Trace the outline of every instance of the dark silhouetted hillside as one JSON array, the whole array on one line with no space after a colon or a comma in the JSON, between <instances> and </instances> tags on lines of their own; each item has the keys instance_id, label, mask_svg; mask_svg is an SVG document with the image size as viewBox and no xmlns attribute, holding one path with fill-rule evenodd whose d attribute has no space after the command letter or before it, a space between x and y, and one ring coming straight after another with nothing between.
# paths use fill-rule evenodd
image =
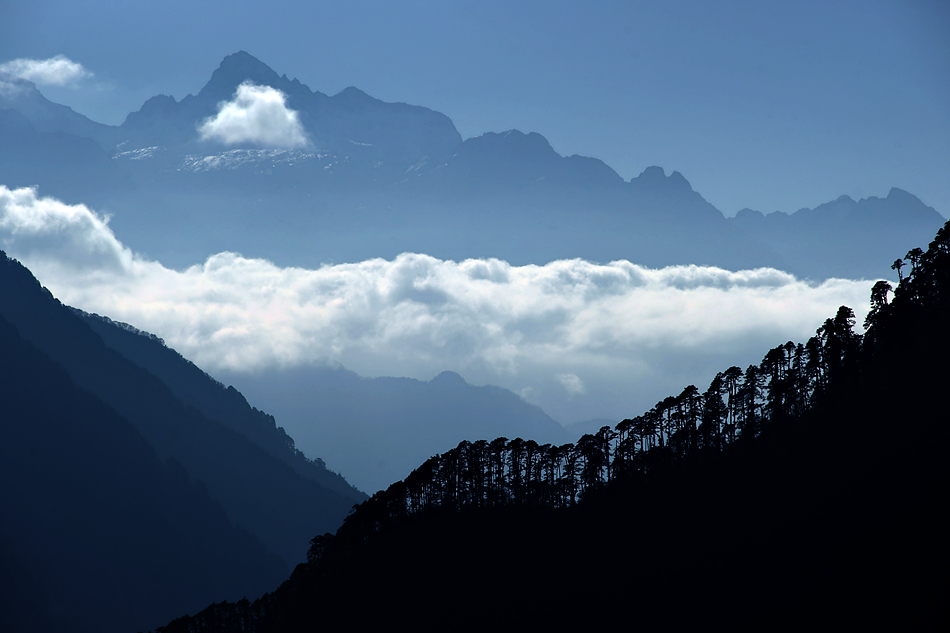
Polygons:
<instances>
[{"instance_id":1,"label":"dark silhouetted hillside","mask_svg":"<svg viewBox=\"0 0 950 633\"><path fill-rule=\"evenodd\" d=\"M242 394L232 387L226 387L169 347L160 339L126 324L118 323L99 315L78 312L85 323L97 333L108 346L160 379L182 403L194 407L206 417L250 439L270 454L292 467L299 475L341 495L355 503L365 499L366 495L352 487L341 475L328 471L322 459L309 459L296 448L294 440L281 427L277 427L274 417L250 406Z\"/></svg>"},{"instance_id":2,"label":"dark silhouetted hillside","mask_svg":"<svg viewBox=\"0 0 950 633\"><path fill-rule=\"evenodd\" d=\"M908 268L896 290L883 280L874 286L865 334L856 333L853 310L842 305L805 344L785 343L768 351L760 364L723 370L704 392L691 385L640 415L558 447L519 439L469 442L427 460L405 478L361 504L336 533L315 536L307 559L280 588L252 603L212 605L195 616L177 619L159 631L222 631L233 625L249 631L304 631L318 624L431 628L644 626L648 628L802 628L908 630L944 630L950 620L945 594L950 586L950 546L945 537L950 524L944 508L950 476L945 447L950 433L943 410L947 372L941 362L950 352L950 225L946 223L926 251L916 247L906 254Z\"/></svg>"},{"instance_id":3,"label":"dark silhouetted hillside","mask_svg":"<svg viewBox=\"0 0 950 633\"><path fill-rule=\"evenodd\" d=\"M173 459L162 463L140 433L110 406L75 383L61 366L21 337L11 324L0 316L0 565L0 629L11 632L86 631L122 632L154 627L183 610L192 611L211 601L258 595L286 574L286 565L246 531L234 527L223 509Z\"/></svg>"},{"instance_id":4,"label":"dark silhouetted hillside","mask_svg":"<svg viewBox=\"0 0 950 633\"><path fill-rule=\"evenodd\" d=\"M3 256L0 260L0 315L14 325L21 336L62 366L75 384L95 395L133 425L151 445L161 460L175 459L193 481L205 486L209 495L223 507L230 521L257 537L270 550L291 566L302 560L315 526L323 525L328 530L335 529L354 503L352 496L344 496L301 476L289 465L247 437L202 414L198 409L185 404L160 379L108 347L81 317L52 297L22 265Z\"/></svg>"}]
</instances>

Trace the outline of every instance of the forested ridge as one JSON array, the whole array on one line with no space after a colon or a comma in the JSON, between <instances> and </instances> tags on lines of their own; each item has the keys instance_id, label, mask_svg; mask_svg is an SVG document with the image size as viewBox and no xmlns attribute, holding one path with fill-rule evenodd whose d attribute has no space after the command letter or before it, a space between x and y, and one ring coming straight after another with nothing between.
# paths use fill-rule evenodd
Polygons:
<instances>
[{"instance_id":1,"label":"forested ridge","mask_svg":"<svg viewBox=\"0 0 950 633\"><path fill-rule=\"evenodd\" d=\"M924 251L918 248L893 263L902 280L895 290L884 280L874 285L864 335L856 333L854 312L843 305L806 343L787 342L768 351L760 364L723 370L704 392L691 385L640 415L561 447L508 438L467 442L428 460L405 478L356 507L336 533L314 537L308 558L279 589L253 602L221 603L175 621L158 631L298 631L323 623L409 623L459 627L478 624L612 622L619 613L625 622L664 625L733 622L770 628L794 623L915 629L947 621L948 548L947 535L947 414L940 400L948 380L944 362L950 349L950 222Z\"/></svg>"}]
</instances>

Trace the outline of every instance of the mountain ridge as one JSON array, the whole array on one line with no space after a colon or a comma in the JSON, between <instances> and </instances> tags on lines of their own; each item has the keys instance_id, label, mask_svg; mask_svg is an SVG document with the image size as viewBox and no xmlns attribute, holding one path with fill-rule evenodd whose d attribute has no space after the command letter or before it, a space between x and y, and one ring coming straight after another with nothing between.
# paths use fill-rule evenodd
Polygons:
<instances>
[{"instance_id":1,"label":"mountain ridge","mask_svg":"<svg viewBox=\"0 0 950 633\"><path fill-rule=\"evenodd\" d=\"M406 475L411 468L430 456L453 446L461 439L492 435L519 436L543 442L566 441L564 428L537 406L528 403L515 393L501 387L471 385L455 372L445 370L429 381L400 377L362 377L338 364L325 367L314 366L290 371L256 374L226 373L227 381L236 385L253 400L276 415L291 429L296 440L302 447L319 446L328 460L360 488L371 493Z\"/></svg>"},{"instance_id":2,"label":"mountain ridge","mask_svg":"<svg viewBox=\"0 0 950 633\"><path fill-rule=\"evenodd\" d=\"M104 175L54 189L74 201L82 195L109 209L115 229L132 249L176 267L190 265L217 251L231 250L289 265L308 266L418 252L456 261L472 257L497 257L518 265L579 257L602 262L624 259L651 267L684 264L712 265L733 270L773 266L803 277L887 277L892 272L870 253L904 252L930 237L943 221L935 210L902 217L901 209L920 206L918 199L889 194L879 214L867 215L859 227L867 252L854 251L853 226L829 220L848 202L841 200L791 215L798 231L762 230L746 211L728 219L696 191L679 171L650 167L627 181L597 157L560 156L540 133L513 130L463 139L448 116L422 106L382 102L351 86L330 97L278 72L244 51L225 57L201 89L178 100L163 95L148 99L119 126L104 126L46 100L30 83L19 82L20 99L0 94L0 107L19 108L39 131L88 136L98 142L132 190L112 190ZM304 149L268 149L254 139L224 143L199 135L198 127L234 99L236 88L248 80L281 91L311 144ZM62 176L35 169L28 184L45 188ZM2 143L12 157L31 151L24 143ZM0 180L15 172L0 165ZM777 220L771 216L763 223L769 227Z\"/></svg>"},{"instance_id":3,"label":"mountain ridge","mask_svg":"<svg viewBox=\"0 0 950 633\"><path fill-rule=\"evenodd\" d=\"M285 576L289 567L247 531L233 525L222 506L174 460L162 461L136 427L99 398L76 384L64 368L27 340L0 313L0 434L0 555L4 561L0 584L4 607L0 615L0 629L12 631L65 632L141 630L165 622L171 613L199 608L205 600L237 599L266 590L269 580Z\"/></svg>"},{"instance_id":4,"label":"mountain ridge","mask_svg":"<svg viewBox=\"0 0 950 633\"><path fill-rule=\"evenodd\" d=\"M179 463L193 480L201 480L211 496L223 506L230 520L261 540L290 567L302 559L309 532L319 523L333 529L360 496L354 490L349 498L302 477L288 464L240 433L206 416L197 409L181 402L169 387L153 374L106 345L98 334L74 312L55 299L22 265L3 254L0 258L0 314L17 328L21 336L61 365L76 384L94 394L131 423L143 435L162 461L172 459Z\"/></svg>"},{"instance_id":5,"label":"mountain ridge","mask_svg":"<svg viewBox=\"0 0 950 633\"><path fill-rule=\"evenodd\" d=\"M290 466L301 476L354 501L360 501L367 496L354 488L339 475L328 471L323 460L319 458L309 459L296 448L294 440L285 431L283 427L277 427L274 417L251 406L243 395L232 386L225 386L172 349L167 347L161 339L127 324L115 322L107 317L75 310L80 316L103 340L105 344L163 381L184 404L194 407L207 417L249 438L270 454Z\"/></svg>"}]
</instances>

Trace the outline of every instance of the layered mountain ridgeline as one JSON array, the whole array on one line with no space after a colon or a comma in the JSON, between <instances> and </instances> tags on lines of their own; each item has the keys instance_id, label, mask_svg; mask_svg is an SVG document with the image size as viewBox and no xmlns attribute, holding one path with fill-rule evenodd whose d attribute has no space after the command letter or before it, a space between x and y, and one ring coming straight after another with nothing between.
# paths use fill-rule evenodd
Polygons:
<instances>
[{"instance_id":1,"label":"layered mountain ridgeline","mask_svg":"<svg viewBox=\"0 0 950 633\"><path fill-rule=\"evenodd\" d=\"M130 192L133 188L131 177L124 174L108 152L91 139L61 132L39 132L29 120L17 110L0 107L0 177L7 186L32 186L42 183L45 194L73 203L105 204L113 194Z\"/></svg>"},{"instance_id":2,"label":"layered mountain ridgeline","mask_svg":"<svg viewBox=\"0 0 950 633\"><path fill-rule=\"evenodd\" d=\"M597 158L559 155L541 134L512 130L463 140L448 117L423 107L379 101L352 87L330 97L277 73L245 51L226 56L203 89L178 101L164 94L151 98L120 126L103 126L44 98L29 81L8 79L0 95L0 107L19 113L41 135L52 157L59 142L64 148L48 169L17 166L15 156L37 154L30 142L0 130L0 182L9 185L39 185L41 193L98 204L113 215L112 226L132 248L175 267L190 265L217 251L232 250L286 264L313 266L329 261L355 261L416 251L451 260L494 256L518 265L579 257L595 261L626 259L642 265L707 264L733 269L772 266L807 277L878 277L889 272L879 261L929 239L944 220L914 197L885 198L874 213L857 212L856 221L831 221L839 212L826 206L793 214L795 231L758 231L743 217L728 221L679 174L653 166L628 182ZM281 143L253 137L203 138L198 129L246 82L282 91L287 109L296 113L304 143ZM134 183L130 191L110 169L83 167L86 178L73 180L65 166L82 139L93 139L111 159L119 178ZM841 244L863 243L873 259L857 258Z\"/></svg>"},{"instance_id":3,"label":"layered mountain ridgeline","mask_svg":"<svg viewBox=\"0 0 950 633\"><path fill-rule=\"evenodd\" d=\"M35 605L12 611L14 620L44 631L60 620L64 630L134 630L156 625L182 610L212 600L256 594L304 558L315 524L335 530L355 502L367 498L316 460L307 460L269 416L251 408L237 391L225 389L151 336L129 331L101 318L78 314L52 297L23 266L3 255L0 259L0 315L5 331L2 350L4 378L0 383L4 412L0 419L7 438L3 443L2 552L25 571L3 579L14 596L32 584L43 590Z\"/></svg>"},{"instance_id":4,"label":"layered mountain ridgeline","mask_svg":"<svg viewBox=\"0 0 950 633\"><path fill-rule=\"evenodd\" d=\"M244 392L294 429L294 435L301 446L320 446L333 468L345 473L354 484L369 492L378 490L403 477L426 458L456 444L462 438L472 439L517 434L544 442L562 443L569 439L562 426L538 407L530 404L511 391L496 386L472 386L454 372L443 372L430 381L391 377L365 378L340 366L314 367L281 372L225 375Z\"/></svg>"},{"instance_id":5,"label":"layered mountain ridgeline","mask_svg":"<svg viewBox=\"0 0 950 633\"><path fill-rule=\"evenodd\" d=\"M776 212L767 215L748 209L741 210L729 222L782 257L797 260L796 273L813 278L832 276L847 278L890 278L889 263L881 256L887 253L904 252L917 243L924 243L919 234L924 227L933 226L932 233L943 222L938 214L912 194L893 187L885 198L873 197L857 200L845 196L811 209L803 209L791 214ZM837 252L837 262L831 270L823 270L829 252ZM907 245L900 249L892 248L899 244Z\"/></svg>"},{"instance_id":6,"label":"layered mountain ridgeline","mask_svg":"<svg viewBox=\"0 0 950 633\"><path fill-rule=\"evenodd\" d=\"M181 402L196 409L206 417L248 438L268 453L290 466L301 476L354 501L365 499L366 495L351 485L340 475L329 471L321 458L308 459L305 454L296 448L295 442L282 427L278 427L274 417L249 405L244 396L232 386L226 387L169 347L158 337L138 330L131 325L113 321L109 318L76 310L86 324L101 337L105 344L161 380Z\"/></svg>"},{"instance_id":7,"label":"layered mountain ridgeline","mask_svg":"<svg viewBox=\"0 0 950 633\"><path fill-rule=\"evenodd\" d=\"M740 625L773 628L808 625L833 628L938 629L950 623L946 600L950 557L944 501L950 482L945 450L949 432L942 400L948 374L940 362L950 351L950 226L947 222L927 249L908 252L909 270L891 298L887 281L874 286L865 335L856 334L853 311L843 306L804 344L785 343L769 351L759 365L724 370L704 393L692 386L641 415L559 447L503 438L463 444L426 462L408 477L362 503L337 532L313 538L308 560L280 588L254 602L221 603L170 623L158 631L302 631L319 624L441 626L615 624L619 622L649 626Z\"/></svg>"},{"instance_id":8,"label":"layered mountain ridgeline","mask_svg":"<svg viewBox=\"0 0 950 633\"><path fill-rule=\"evenodd\" d=\"M161 461L139 432L113 409L75 383L61 366L21 337L15 328L0 316L0 416L3 438L0 442L0 558L0 629L13 632L94 631L132 631L164 622L182 609L199 608L209 600L238 599L244 595L257 595L286 575L286 565L246 531L234 527L222 507L199 485L194 485L177 461Z\"/></svg>"}]
</instances>

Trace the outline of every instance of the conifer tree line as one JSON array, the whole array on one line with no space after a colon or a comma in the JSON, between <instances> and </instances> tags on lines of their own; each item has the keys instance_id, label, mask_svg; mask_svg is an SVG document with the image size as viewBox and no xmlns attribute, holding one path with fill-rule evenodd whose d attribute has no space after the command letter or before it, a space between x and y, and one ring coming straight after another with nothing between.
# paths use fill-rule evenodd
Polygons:
<instances>
[{"instance_id":1,"label":"conifer tree line","mask_svg":"<svg viewBox=\"0 0 950 633\"><path fill-rule=\"evenodd\" d=\"M253 602L213 604L198 615L176 620L158 631L263 631L292 618L284 611L303 595L295 595L315 577L330 578L350 557L391 525L429 513L450 514L489 508L535 507L556 510L584 506L583 500L618 485L659 479L676 463L720 454L755 443L756 438L782 425L796 424L846 387L858 384L862 373L880 372L876 362L904 343L914 327L946 337L946 316L950 310L950 225L947 221L925 251L916 247L891 267L899 273L899 286L880 280L872 288L864 336L855 332L856 318L852 309L842 306L804 343L787 342L768 351L760 363L743 369L733 366L717 374L704 392L691 384L678 395L667 397L642 414L559 447L518 438L461 442L457 447L427 460L407 477L355 507L334 536L328 533L312 539L307 564L301 565L280 589Z\"/></svg>"},{"instance_id":2,"label":"conifer tree line","mask_svg":"<svg viewBox=\"0 0 950 633\"><path fill-rule=\"evenodd\" d=\"M759 364L742 369L734 365L714 377L705 392L690 384L678 395L665 398L647 412L561 446L503 437L492 440L464 441L445 453L433 456L407 476L356 507L335 535L316 536L307 558L318 561L335 540L348 547L368 539L389 522L427 511L493 507L509 505L538 505L553 508L569 507L614 481L641 480L675 462L702 454L725 452L732 444L750 442L770 426L801 417L841 380L859 370L862 357L874 356L876 342L888 327L894 302L907 311L926 311L947 300L947 259L950 255L950 222L941 227L926 253L917 247L893 264L901 280L891 302L892 285L882 280L873 285L864 336L855 332L856 318L852 309L843 305L803 344L790 341L769 350ZM902 274L901 270L909 262L910 271Z\"/></svg>"},{"instance_id":3,"label":"conifer tree line","mask_svg":"<svg viewBox=\"0 0 950 633\"><path fill-rule=\"evenodd\" d=\"M801 416L856 359L861 351L862 336L854 332L855 316L851 309L842 305L834 318L829 318L805 344L789 342L769 350L761 362L743 370L735 365L716 375L705 392L690 384L678 395L665 398L647 412L564 445L539 444L533 440L498 438L492 441L464 441L445 453L431 457L402 481L398 481L355 508L338 531L342 538L364 540L390 522L419 512L518 505L541 505L553 508L570 507L613 481L643 478L675 462L702 453L723 451L736 442L748 442L776 421ZM309 559L319 558L333 537L328 534L314 540ZM882 306L888 302L886 293L881 295Z\"/></svg>"}]
</instances>

